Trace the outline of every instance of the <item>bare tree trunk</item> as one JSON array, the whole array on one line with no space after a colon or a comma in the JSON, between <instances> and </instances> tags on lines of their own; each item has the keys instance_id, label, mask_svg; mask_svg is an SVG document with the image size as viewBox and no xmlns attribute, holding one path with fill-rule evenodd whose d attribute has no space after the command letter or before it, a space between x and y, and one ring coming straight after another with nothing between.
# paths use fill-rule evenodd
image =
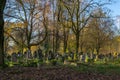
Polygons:
<instances>
[{"instance_id":1,"label":"bare tree trunk","mask_svg":"<svg viewBox=\"0 0 120 80\"><path fill-rule=\"evenodd\" d=\"M63 33L64 31L63 37L64 35L64 42L63 40L64 46L64 52L65 54L68 46L68 41L69 31L64 28L66 27L63 27Z\"/></svg>"},{"instance_id":2,"label":"bare tree trunk","mask_svg":"<svg viewBox=\"0 0 120 80\"><path fill-rule=\"evenodd\" d=\"M79 48L79 33L78 33L74 36L76 36L76 54L78 54Z\"/></svg>"},{"instance_id":3,"label":"bare tree trunk","mask_svg":"<svg viewBox=\"0 0 120 80\"><path fill-rule=\"evenodd\" d=\"M59 32L57 28L56 27L55 39L55 53L58 51L59 47Z\"/></svg>"},{"instance_id":4,"label":"bare tree trunk","mask_svg":"<svg viewBox=\"0 0 120 80\"><path fill-rule=\"evenodd\" d=\"M80 49L81 52L83 52L83 42L81 42Z\"/></svg>"},{"instance_id":5,"label":"bare tree trunk","mask_svg":"<svg viewBox=\"0 0 120 80\"><path fill-rule=\"evenodd\" d=\"M55 51L55 42L54 44L55 40L55 36L54 38L55 32L55 30L53 30L53 54Z\"/></svg>"},{"instance_id":6,"label":"bare tree trunk","mask_svg":"<svg viewBox=\"0 0 120 80\"><path fill-rule=\"evenodd\" d=\"M99 55L100 48L98 48L100 47L96 48L97 55Z\"/></svg>"},{"instance_id":7,"label":"bare tree trunk","mask_svg":"<svg viewBox=\"0 0 120 80\"><path fill-rule=\"evenodd\" d=\"M66 53L67 46L66 37L65 27L63 27L64 33L64 53Z\"/></svg>"},{"instance_id":8,"label":"bare tree trunk","mask_svg":"<svg viewBox=\"0 0 120 80\"><path fill-rule=\"evenodd\" d=\"M3 66L4 64L4 24L3 13L6 1L7 0L1 0L0 3L0 65Z\"/></svg>"}]
</instances>

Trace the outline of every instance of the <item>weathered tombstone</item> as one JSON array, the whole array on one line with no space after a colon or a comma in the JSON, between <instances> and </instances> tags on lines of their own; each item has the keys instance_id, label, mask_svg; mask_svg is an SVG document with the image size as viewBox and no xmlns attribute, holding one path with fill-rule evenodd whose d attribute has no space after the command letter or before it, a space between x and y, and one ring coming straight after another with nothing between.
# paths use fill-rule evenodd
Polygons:
<instances>
[{"instance_id":1,"label":"weathered tombstone","mask_svg":"<svg viewBox=\"0 0 120 80\"><path fill-rule=\"evenodd\" d=\"M50 60L54 59L54 55L52 51L50 49L48 56L48 60Z\"/></svg>"},{"instance_id":2,"label":"weathered tombstone","mask_svg":"<svg viewBox=\"0 0 120 80\"><path fill-rule=\"evenodd\" d=\"M8 61L11 61L11 55L8 54L6 57Z\"/></svg>"},{"instance_id":3,"label":"weathered tombstone","mask_svg":"<svg viewBox=\"0 0 120 80\"><path fill-rule=\"evenodd\" d=\"M43 56L42 51L41 49L38 49L38 59L43 60Z\"/></svg>"},{"instance_id":4,"label":"weathered tombstone","mask_svg":"<svg viewBox=\"0 0 120 80\"><path fill-rule=\"evenodd\" d=\"M98 60L98 56L99 55L95 54L93 56L94 61L97 61Z\"/></svg>"},{"instance_id":5,"label":"weathered tombstone","mask_svg":"<svg viewBox=\"0 0 120 80\"><path fill-rule=\"evenodd\" d=\"M27 59L27 52L25 51L23 55L24 58Z\"/></svg>"},{"instance_id":6,"label":"weathered tombstone","mask_svg":"<svg viewBox=\"0 0 120 80\"><path fill-rule=\"evenodd\" d=\"M44 55L44 59L47 60L48 60L49 54L46 52Z\"/></svg>"},{"instance_id":7,"label":"weathered tombstone","mask_svg":"<svg viewBox=\"0 0 120 80\"><path fill-rule=\"evenodd\" d=\"M98 59L103 59L104 57L104 55L103 54L99 54L98 57Z\"/></svg>"},{"instance_id":8,"label":"weathered tombstone","mask_svg":"<svg viewBox=\"0 0 120 80\"><path fill-rule=\"evenodd\" d=\"M89 58L88 53L86 53L85 56L85 62L88 62Z\"/></svg>"},{"instance_id":9,"label":"weathered tombstone","mask_svg":"<svg viewBox=\"0 0 120 80\"><path fill-rule=\"evenodd\" d=\"M55 59L58 60L60 56L59 53L56 53L55 55Z\"/></svg>"},{"instance_id":10,"label":"weathered tombstone","mask_svg":"<svg viewBox=\"0 0 120 80\"><path fill-rule=\"evenodd\" d=\"M63 62L64 62L65 58L65 55L62 55L58 53L56 57L55 58L60 61Z\"/></svg>"},{"instance_id":11,"label":"weathered tombstone","mask_svg":"<svg viewBox=\"0 0 120 80\"><path fill-rule=\"evenodd\" d=\"M88 53L85 55L89 58L87 59L91 59L91 55L92 54Z\"/></svg>"},{"instance_id":12,"label":"weathered tombstone","mask_svg":"<svg viewBox=\"0 0 120 80\"><path fill-rule=\"evenodd\" d=\"M81 60L81 55L83 55L83 52L79 52L78 55L78 60L82 61Z\"/></svg>"},{"instance_id":13,"label":"weathered tombstone","mask_svg":"<svg viewBox=\"0 0 120 80\"><path fill-rule=\"evenodd\" d=\"M35 51L33 55L34 58L37 58L37 51Z\"/></svg>"},{"instance_id":14,"label":"weathered tombstone","mask_svg":"<svg viewBox=\"0 0 120 80\"><path fill-rule=\"evenodd\" d=\"M12 60L10 61L17 62L17 54L14 52L13 51L11 58Z\"/></svg>"},{"instance_id":15,"label":"weathered tombstone","mask_svg":"<svg viewBox=\"0 0 120 80\"><path fill-rule=\"evenodd\" d=\"M74 58L74 53L72 52L70 52L70 56L73 61Z\"/></svg>"},{"instance_id":16,"label":"weathered tombstone","mask_svg":"<svg viewBox=\"0 0 120 80\"><path fill-rule=\"evenodd\" d=\"M81 58L81 62L85 62L86 54L84 54L80 56Z\"/></svg>"},{"instance_id":17,"label":"weathered tombstone","mask_svg":"<svg viewBox=\"0 0 120 80\"><path fill-rule=\"evenodd\" d=\"M118 55L118 60L120 57L120 52Z\"/></svg>"},{"instance_id":18,"label":"weathered tombstone","mask_svg":"<svg viewBox=\"0 0 120 80\"><path fill-rule=\"evenodd\" d=\"M61 58L62 58L62 62L66 61L65 60L65 57L67 56L62 55Z\"/></svg>"},{"instance_id":19,"label":"weathered tombstone","mask_svg":"<svg viewBox=\"0 0 120 80\"><path fill-rule=\"evenodd\" d=\"M27 59L31 59L32 58L32 54L30 49L28 49L27 54Z\"/></svg>"},{"instance_id":20,"label":"weathered tombstone","mask_svg":"<svg viewBox=\"0 0 120 80\"><path fill-rule=\"evenodd\" d=\"M96 59L96 54L93 54L93 59Z\"/></svg>"},{"instance_id":21,"label":"weathered tombstone","mask_svg":"<svg viewBox=\"0 0 120 80\"><path fill-rule=\"evenodd\" d=\"M17 55L18 57L22 57L24 55L20 52L18 52Z\"/></svg>"},{"instance_id":22,"label":"weathered tombstone","mask_svg":"<svg viewBox=\"0 0 120 80\"><path fill-rule=\"evenodd\" d=\"M67 53L63 55L66 61L68 58L68 53Z\"/></svg>"},{"instance_id":23,"label":"weathered tombstone","mask_svg":"<svg viewBox=\"0 0 120 80\"><path fill-rule=\"evenodd\" d=\"M19 62L23 62L24 61L23 58L23 54L20 52L18 52L17 55L17 61Z\"/></svg>"}]
</instances>

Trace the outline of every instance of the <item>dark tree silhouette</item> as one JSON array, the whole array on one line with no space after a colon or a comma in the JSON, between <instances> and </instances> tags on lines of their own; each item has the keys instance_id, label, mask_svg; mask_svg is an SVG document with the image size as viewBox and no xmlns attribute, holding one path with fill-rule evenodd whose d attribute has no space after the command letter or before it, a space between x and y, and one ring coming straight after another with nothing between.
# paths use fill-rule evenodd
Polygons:
<instances>
[{"instance_id":1,"label":"dark tree silhouette","mask_svg":"<svg viewBox=\"0 0 120 80\"><path fill-rule=\"evenodd\" d=\"M3 14L6 1L7 0L0 0L0 65L3 66L4 64L4 23Z\"/></svg>"}]
</instances>

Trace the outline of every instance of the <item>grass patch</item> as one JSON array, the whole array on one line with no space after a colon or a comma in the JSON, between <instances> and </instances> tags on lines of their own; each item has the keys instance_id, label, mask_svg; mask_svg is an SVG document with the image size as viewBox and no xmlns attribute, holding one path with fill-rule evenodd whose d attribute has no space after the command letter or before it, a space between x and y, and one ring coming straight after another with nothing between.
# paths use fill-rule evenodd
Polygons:
<instances>
[{"instance_id":1,"label":"grass patch","mask_svg":"<svg viewBox=\"0 0 120 80\"><path fill-rule=\"evenodd\" d=\"M90 73L95 73L108 75L117 74L118 75L119 74L120 76L120 65L118 64L105 64L101 63L97 64L98 63L92 64L82 63L78 66L73 66L69 65L68 67L69 67L77 71L79 71L85 73L89 72Z\"/></svg>"}]
</instances>

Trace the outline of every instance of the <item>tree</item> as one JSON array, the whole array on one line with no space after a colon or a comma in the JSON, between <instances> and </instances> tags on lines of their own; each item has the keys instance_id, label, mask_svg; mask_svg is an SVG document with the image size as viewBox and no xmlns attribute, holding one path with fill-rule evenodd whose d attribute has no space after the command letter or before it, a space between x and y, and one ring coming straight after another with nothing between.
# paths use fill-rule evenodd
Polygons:
<instances>
[{"instance_id":1,"label":"tree","mask_svg":"<svg viewBox=\"0 0 120 80\"><path fill-rule=\"evenodd\" d=\"M14 0L16 1L12 0L14 1L8 2L8 6L6 6L10 8L7 10L6 11L6 19L11 19L13 20L14 18L14 24L18 24L16 25L12 28L11 27L12 31L13 32L9 33L6 30L6 34L8 34L13 40L17 45L26 47L26 48L30 49L32 45L33 46L36 46L43 42L46 38L47 34L48 18L49 10L49 4L45 1L42 2L38 0ZM18 38L14 38L17 37L11 34L17 34L14 32L16 32L24 36L22 37L24 38L23 43L17 39L20 39ZM19 23L21 24L23 25L19 25Z\"/></svg>"},{"instance_id":2,"label":"tree","mask_svg":"<svg viewBox=\"0 0 120 80\"><path fill-rule=\"evenodd\" d=\"M89 33L88 34L90 39L88 40L91 42L97 53L98 55L99 53L101 48L106 45L108 41L112 38L113 34L112 28L113 24L113 20L111 18L107 18L107 14L104 13L101 9L97 9L95 14L94 15L100 16L104 16L104 18L93 18L91 19L89 24L88 27L89 28L88 31Z\"/></svg>"},{"instance_id":3,"label":"tree","mask_svg":"<svg viewBox=\"0 0 120 80\"><path fill-rule=\"evenodd\" d=\"M69 20L72 24L72 26L71 27L73 32L74 32L76 40L76 55L78 53L79 49L79 43L80 33L81 31L86 25L91 16L92 12L92 9L91 11L90 7L92 4L92 0L88 1L90 2L86 1L88 2L84 1L76 0L72 0L69 2L64 2L64 5L67 10L67 11L69 15Z\"/></svg>"},{"instance_id":4,"label":"tree","mask_svg":"<svg viewBox=\"0 0 120 80\"><path fill-rule=\"evenodd\" d=\"M72 24L71 27L76 39L76 54L77 54L79 50L79 46L80 34L81 32L86 26L88 24L91 17L95 17L93 14L95 9L98 7L102 7L106 4L108 3L103 1L98 2L95 0L83 0L85 1L81 0L71 0L68 2L67 2L63 0L63 3L65 7L67 10L69 16L69 20Z\"/></svg>"},{"instance_id":5,"label":"tree","mask_svg":"<svg viewBox=\"0 0 120 80\"><path fill-rule=\"evenodd\" d=\"M4 64L4 23L3 14L6 2L6 0L1 0L0 3L0 65L3 66Z\"/></svg>"}]
</instances>

